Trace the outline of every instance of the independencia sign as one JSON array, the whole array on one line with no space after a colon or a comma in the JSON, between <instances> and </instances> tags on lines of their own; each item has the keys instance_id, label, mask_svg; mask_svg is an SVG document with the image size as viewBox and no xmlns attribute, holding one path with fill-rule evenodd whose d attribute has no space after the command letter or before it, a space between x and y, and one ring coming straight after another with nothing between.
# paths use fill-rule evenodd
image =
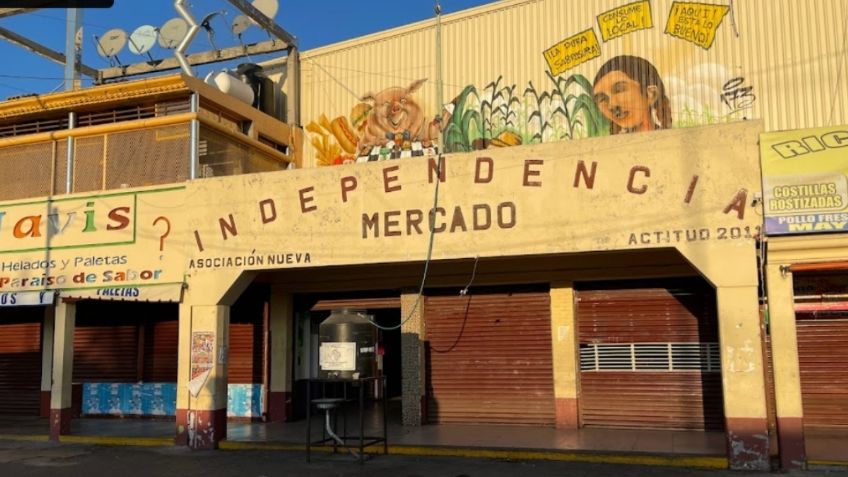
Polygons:
<instances>
[{"instance_id":1,"label":"independencia sign","mask_svg":"<svg viewBox=\"0 0 848 477\"><path fill-rule=\"evenodd\" d=\"M276 269L355 264L418 261L425 255L431 233L435 236L433 259L447 259L480 256L510 256L666 247L671 248L702 247L718 242L750 243L759 233L760 211L752 209L753 194L760 189L757 140L762 127L759 121L726 125L653 132L650 136L632 135L447 155L441 164L435 157L220 178L192 182L187 192L199 206L188 214L188 270L190 274L223 269Z\"/></svg>"}]
</instances>

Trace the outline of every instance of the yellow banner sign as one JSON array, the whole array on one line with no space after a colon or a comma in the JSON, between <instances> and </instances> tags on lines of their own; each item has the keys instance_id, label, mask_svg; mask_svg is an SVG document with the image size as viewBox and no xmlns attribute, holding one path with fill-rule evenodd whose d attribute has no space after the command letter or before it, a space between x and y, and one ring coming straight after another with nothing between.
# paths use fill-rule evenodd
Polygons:
<instances>
[{"instance_id":1,"label":"yellow banner sign","mask_svg":"<svg viewBox=\"0 0 848 477\"><path fill-rule=\"evenodd\" d=\"M178 239L185 203L184 186L167 189L139 190L116 193L0 204L0 293L34 290L61 289L109 289L134 285L151 285L183 282L184 239ZM124 294L127 300L134 297Z\"/></svg>"},{"instance_id":2,"label":"yellow banner sign","mask_svg":"<svg viewBox=\"0 0 848 477\"><path fill-rule=\"evenodd\" d=\"M547 50L544 51L544 56L553 75L559 75L565 71L601 55L598 39L593 29L589 29L585 31L563 40Z\"/></svg>"},{"instance_id":3,"label":"yellow banner sign","mask_svg":"<svg viewBox=\"0 0 848 477\"><path fill-rule=\"evenodd\" d=\"M839 127L821 128L778 132L763 134L761 138L761 152L766 220L766 232L771 235L823 232L848 230L848 157L844 148L848 147L848 125Z\"/></svg>"},{"instance_id":4,"label":"yellow banner sign","mask_svg":"<svg viewBox=\"0 0 848 477\"><path fill-rule=\"evenodd\" d=\"M666 26L665 33L670 35L693 43L705 49L709 49L712 45L718 28L729 7L724 5L717 5L689 2L673 2Z\"/></svg>"},{"instance_id":5,"label":"yellow banner sign","mask_svg":"<svg viewBox=\"0 0 848 477\"><path fill-rule=\"evenodd\" d=\"M0 254L14 254L27 251L75 248L132 243L135 238L135 222L136 196L132 194L111 195L107 200L99 200L95 197L88 197L30 202L0 206L0 241L3 245Z\"/></svg>"},{"instance_id":6,"label":"yellow banner sign","mask_svg":"<svg viewBox=\"0 0 848 477\"><path fill-rule=\"evenodd\" d=\"M652 28L653 26L650 4L648 0L634 2L603 13L597 16L597 20L602 38L605 42L632 32Z\"/></svg>"}]
</instances>

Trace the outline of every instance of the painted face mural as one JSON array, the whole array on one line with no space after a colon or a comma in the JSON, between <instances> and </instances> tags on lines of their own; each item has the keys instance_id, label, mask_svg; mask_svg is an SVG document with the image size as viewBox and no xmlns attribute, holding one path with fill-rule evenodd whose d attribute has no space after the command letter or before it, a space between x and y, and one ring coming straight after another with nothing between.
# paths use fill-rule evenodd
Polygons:
<instances>
[{"instance_id":1,"label":"painted face mural","mask_svg":"<svg viewBox=\"0 0 848 477\"><path fill-rule=\"evenodd\" d=\"M610 122L610 134L616 134L626 132L646 131L670 128L672 122L669 101L665 94L665 88L655 68L646 60L633 56L617 56L605 63L599 70L594 80L593 97L599 109Z\"/></svg>"}]
</instances>

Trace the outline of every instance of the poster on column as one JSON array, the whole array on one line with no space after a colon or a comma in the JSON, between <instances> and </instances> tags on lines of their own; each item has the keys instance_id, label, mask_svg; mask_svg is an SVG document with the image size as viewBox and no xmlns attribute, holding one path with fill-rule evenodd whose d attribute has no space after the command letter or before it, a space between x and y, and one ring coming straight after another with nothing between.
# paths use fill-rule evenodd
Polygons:
<instances>
[{"instance_id":1,"label":"poster on column","mask_svg":"<svg viewBox=\"0 0 848 477\"><path fill-rule=\"evenodd\" d=\"M191 353L190 357L191 361L191 380L196 378L212 368L214 364L214 356L215 332L192 332Z\"/></svg>"},{"instance_id":2,"label":"poster on column","mask_svg":"<svg viewBox=\"0 0 848 477\"><path fill-rule=\"evenodd\" d=\"M776 132L763 134L760 141L765 209L765 230L768 235L780 235L837 232L848 230L848 155L845 148L848 144L848 126L829 127Z\"/></svg>"},{"instance_id":3,"label":"poster on column","mask_svg":"<svg viewBox=\"0 0 848 477\"><path fill-rule=\"evenodd\" d=\"M196 397L208 378L214 365L215 333L210 331L192 332L190 359L190 380L188 385L190 393Z\"/></svg>"}]
</instances>

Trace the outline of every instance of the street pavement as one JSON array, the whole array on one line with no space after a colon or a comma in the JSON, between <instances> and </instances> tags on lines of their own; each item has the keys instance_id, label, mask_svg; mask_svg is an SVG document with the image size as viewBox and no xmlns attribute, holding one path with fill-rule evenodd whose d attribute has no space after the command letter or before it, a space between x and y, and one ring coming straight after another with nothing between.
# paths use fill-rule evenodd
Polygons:
<instances>
[{"instance_id":1,"label":"street pavement","mask_svg":"<svg viewBox=\"0 0 848 477\"><path fill-rule=\"evenodd\" d=\"M707 477L771 475L766 473L746 473L661 467L545 461L521 461L452 457L426 457L383 455L371 456L361 465L348 454L313 453L312 463L305 462L305 453L300 451L261 451L243 450L193 451L183 447L142 447L57 444L38 442L0 441L0 477L31 476L86 476L132 477L139 476L184 476L223 477L298 476L321 477L349 476L386 477L504 477L526 476L539 477L566 476L570 477L701 476ZM815 476L848 475L845 471L817 470L792 475Z\"/></svg>"}]
</instances>

